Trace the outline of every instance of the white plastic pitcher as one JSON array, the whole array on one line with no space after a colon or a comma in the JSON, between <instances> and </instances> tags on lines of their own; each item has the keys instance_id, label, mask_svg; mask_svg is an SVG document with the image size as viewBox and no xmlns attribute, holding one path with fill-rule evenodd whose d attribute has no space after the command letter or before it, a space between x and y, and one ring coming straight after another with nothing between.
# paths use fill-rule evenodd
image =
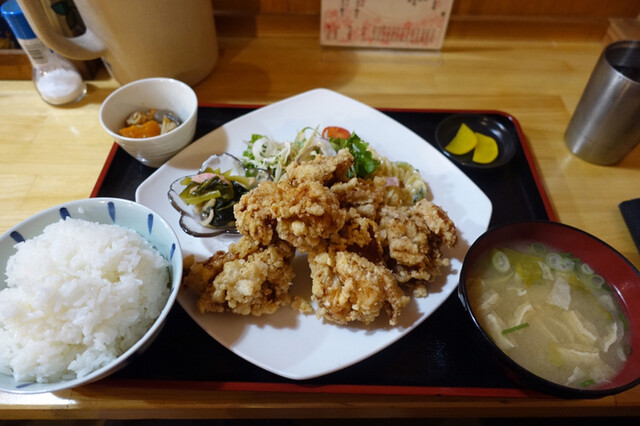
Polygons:
<instances>
[{"instance_id":1,"label":"white plastic pitcher","mask_svg":"<svg viewBox=\"0 0 640 426\"><path fill-rule=\"evenodd\" d=\"M20 6L37 36L51 49L70 59L83 60L102 59L112 76L121 84L148 77L168 77L180 80L190 85L194 85L201 81L213 70L218 58L218 51L213 12L211 0L74 0L87 29L85 33L76 37L68 38L58 33L51 25L40 0L18 0Z\"/></svg>"}]
</instances>

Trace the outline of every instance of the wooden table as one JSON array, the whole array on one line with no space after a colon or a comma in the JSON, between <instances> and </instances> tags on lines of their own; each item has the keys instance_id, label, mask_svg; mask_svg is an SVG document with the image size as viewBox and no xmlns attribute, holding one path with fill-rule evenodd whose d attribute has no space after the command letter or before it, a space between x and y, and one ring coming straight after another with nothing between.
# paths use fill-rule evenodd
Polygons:
<instances>
[{"instance_id":1,"label":"wooden table","mask_svg":"<svg viewBox=\"0 0 640 426\"><path fill-rule=\"evenodd\" d=\"M522 126L558 220L590 232L622 252L636 267L640 267L640 258L617 207L620 202L640 196L640 148L636 149L621 163L613 167L596 166L578 159L565 148L562 135L603 45L596 41L510 40L498 37L492 38L447 40L441 52L425 52L324 48L318 45L317 35L302 37L219 38L221 54L216 70L195 89L201 103L248 104L267 104L313 88L327 87L375 107L388 108L501 110L515 116ZM51 394L25 396L0 393L0 419L116 418L353 417L640 416L640 388L598 400L565 400L548 397L530 398L505 398L423 395L412 396L369 394L260 392L219 389L206 383L164 382L154 383L105 380L87 386ZM0 232L35 213L57 204L89 196L113 143L100 126L97 113L103 100L119 85L104 74L89 83L88 95L80 103L67 107L50 107L41 100L30 81L1 81L0 91Z\"/></svg>"}]
</instances>

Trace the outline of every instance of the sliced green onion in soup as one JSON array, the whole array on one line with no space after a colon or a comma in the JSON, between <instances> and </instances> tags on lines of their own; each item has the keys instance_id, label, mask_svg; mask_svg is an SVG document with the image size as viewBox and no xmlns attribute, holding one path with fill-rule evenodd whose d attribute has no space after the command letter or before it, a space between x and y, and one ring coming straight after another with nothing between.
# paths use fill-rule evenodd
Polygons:
<instances>
[{"instance_id":1,"label":"sliced green onion in soup","mask_svg":"<svg viewBox=\"0 0 640 426\"><path fill-rule=\"evenodd\" d=\"M580 267L582 273L583 273L586 275L591 275L595 272L594 271L587 263L582 263Z\"/></svg>"},{"instance_id":2,"label":"sliced green onion in soup","mask_svg":"<svg viewBox=\"0 0 640 426\"><path fill-rule=\"evenodd\" d=\"M508 258L505 253L499 250L494 250L492 257L492 264L495 269L500 272L505 272L509 271L511 267L510 262Z\"/></svg>"},{"instance_id":3,"label":"sliced green onion in soup","mask_svg":"<svg viewBox=\"0 0 640 426\"><path fill-rule=\"evenodd\" d=\"M501 331L501 334L504 335L520 330L529 326L529 323L527 322L523 323L522 323L510 328L505 329Z\"/></svg>"},{"instance_id":4,"label":"sliced green onion in soup","mask_svg":"<svg viewBox=\"0 0 640 426\"><path fill-rule=\"evenodd\" d=\"M543 243L535 242L531 244L530 248L530 252L535 255L542 256L544 256L547 251L546 247Z\"/></svg>"},{"instance_id":5,"label":"sliced green onion in soup","mask_svg":"<svg viewBox=\"0 0 640 426\"><path fill-rule=\"evenodd\" d=\"M595 274L590 277L589 278L589 283L595 288L602 288L605 282L604 278L599 275Z\"/></svg>"},{"instance_id":6,"label":"sliced green onion in soup","mask_svg":"<svg viewBox=\"0 0 640 426\"><path fill-rule=\"evenodd\" d=\"M623 312L619 312L619 317L623 325L625 331L629 329L629 324L625 314Z\"/></svg>"},{"instance_id":7,"label":"sliced green onion in soup","mask_svg":"<svg viewBox=\"0 0 640 426\"><path fill-rule=\"evenodd\" d=\"M567 257L562 256L557 253L550 253L545 257L546 262L551 268L559 271L566 272L570 271L574 269L575 265L573 260Z\"/></svg>"}]
</instances>

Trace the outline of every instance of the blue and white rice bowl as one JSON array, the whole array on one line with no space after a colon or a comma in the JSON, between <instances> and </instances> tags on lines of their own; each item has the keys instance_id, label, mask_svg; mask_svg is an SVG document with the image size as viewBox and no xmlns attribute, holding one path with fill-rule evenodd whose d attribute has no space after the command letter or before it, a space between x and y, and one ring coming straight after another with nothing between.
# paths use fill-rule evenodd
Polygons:
<instances>
[{"instance_id":1,"label":"blue and white rice bowl","mask_svg":"<svg viewBox=\"0 0 640 426\"><path fill-rule=\"evenodd\" d=\"M16 245L20 242L31 239L42 234L46 226L71 218L102 224L116 225L134 231L153 246L169 265L169 287L168 296L157 318L138 340L116 358L101 367L81 377L46 383L41 383L34 381L16 381L13 375L0 373L0 391L26 394L58 391L87 384L105 377L124 367L133 356L141 353L150 345L160 332L175 301L179 290L182 273L182 253L176 234L163 218L147 207L128 200L113 198L90 198L62 204L43 211L23 221L0 236L0 268L3 272L3 279L0 283L0 292L7 287L7 265L10 259L17 251Z\"/></svg>"}]
</instances>

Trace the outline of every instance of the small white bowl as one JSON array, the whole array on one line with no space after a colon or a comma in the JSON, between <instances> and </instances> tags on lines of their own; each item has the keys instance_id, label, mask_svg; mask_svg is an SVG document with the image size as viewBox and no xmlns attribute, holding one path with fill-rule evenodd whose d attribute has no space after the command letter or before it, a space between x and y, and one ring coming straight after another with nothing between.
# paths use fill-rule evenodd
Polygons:
<instances>
[{"instance_id":1,"label":"small white bowl","mask_svg":"<svg viewBox=\"0 0 640 426\"><path fill-rule=\"evenodd\" d=\"M0 270L3 276L6 270L8 260L16 251L15 244L20 241L29 239L41 234L45 227L64 218L69 217L107 224L115 224L135 231L151 243L170 264L170 284L171 292L158 318L138 341L116 359L87 375L75 379L49 383L18 382L10 375L0 373L0 391L25 394L60 391L94 382L113 373L127 365L131 359L142 353L154 340L160 332L175 301L179 290L182 274L182 253L176 234L166 221L159 215L143 205L128 200L113 198L91 198L69 202L47 209L23 221L0 236ZM0 282L0 291L7 286L5 276Z\"/></svg>"},{"instance_id":2,"label":"small white bowl","mask_svg":"<svg viewBox=\"0 0 640 426\"><path fill-rule=\"evenodd\" d=\"M107 133L127 152L143 164L152 167L158 167L190 143L193 139L196 129L198 102L197 97L193 89L183 82L169 78L149 78L132 82L117 89L106 98L100 109L100 122ZM163 135L146 138L131 138L120 135L119 130L125 126L125 121L130 114L137 111L146 111L154 108L160 110L169 110L176 114L182 123L177 128Z\"/></svg>"}]
</instances>

